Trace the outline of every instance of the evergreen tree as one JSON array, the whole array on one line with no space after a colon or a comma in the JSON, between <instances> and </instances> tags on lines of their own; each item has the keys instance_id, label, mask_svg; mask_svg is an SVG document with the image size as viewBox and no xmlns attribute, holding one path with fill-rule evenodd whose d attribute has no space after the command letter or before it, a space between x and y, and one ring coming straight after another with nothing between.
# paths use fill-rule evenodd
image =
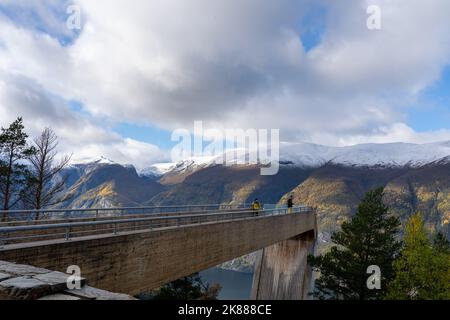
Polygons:
<instances>
[{"instance_id":1,"label":"evergreen tree","mask_svg":"<svg viewBox=\"0 0 450 320\"><path fill-rule=\"evenodd\" d=\"M425 300L450 299L450 255L448 242L443 236L438 234L435 238L433 245L430 241L424 226L423 218L419 213L410 218L406 226L404 238L404 244L400 256L395 262L395 278L390 284L386 298L398 300Z\"/></svg>"},{"instance_id":2,"label":"evergreen tree","mask_svg":"<svg viewBox=\"0 0 450 320\"><path fill-rule=\"evenodd\" d=\"M314 270L320 273L320 277L316 281L315 296L320 299L376 299L381 297L386 289L386 283L393 278L393 261L400 248L400 244L395 237L400 223L398 218L390 216L387 208L383 203L383 187L367 193L359 206L355 215L350 222L344 222L340 231L332 234L332 240L337 246L332 247L330 251L321 256L310 256L308 260ZM374 265L381 269L381 289L369 289L366 282L371 274L367 274L368 267Z\"/></svg>"},{"instance_id":3,"label":"evergreen tree","mask_svg":"<svg viewBox=\"0 0 450 320\"><path fill-rule=\"evenodd\" d=\"M154 296L153 300L216 300L219 293L221 289L220 285L215 285L211 286L204 283L198 273L176 280L166 285L159 289L158 293Z\"/></svg>"},{"instance_id":4,"label":"evergreen tree","mask_svg":"<svg viewBox=\"0 0 450 320\"><path fill-rule=\"evenodd\" d=\"M450 253L450 243L446 238L442 232L438 232L435 236L433 240L433 248L439 252L444 252Z\"/></svg>"},{"instance_id":5,"label":"evergreen tree","mask_svg":"<svg viewBox=\"0 0 450 320\"><path fill-rule=\"evenodd\" d=\"M35 152L34 148L28 146L27 141L28 136L24 131L23 119L20 117L6 129L2 127L0 135L0 192L1 208L4 210L9 210L20 201L20 196L25 186L26 178L29 172L26 165L24 164L24 160L30 157ZM2 221L6 222L8 218L5 212L2 217Z\"/></svg>"}]
</instances>

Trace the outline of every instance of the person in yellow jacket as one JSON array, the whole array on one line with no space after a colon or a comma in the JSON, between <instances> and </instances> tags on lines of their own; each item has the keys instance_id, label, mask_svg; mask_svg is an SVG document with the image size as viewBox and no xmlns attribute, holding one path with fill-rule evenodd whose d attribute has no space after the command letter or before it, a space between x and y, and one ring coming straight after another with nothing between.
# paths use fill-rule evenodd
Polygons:
<instances>
[{"instance_id":1,"label":"person in yellow jacket","mask_svg":"<svg viewBox=\"0 0 450 320\"><path fill-rule=\"evenodd\" d=\"M261 210L261 205L258 199L256 198L251 205L251 209L253 210L253 214L254 216L258 216L259 214L259 210Z\"/></svg>"}]
</instances>

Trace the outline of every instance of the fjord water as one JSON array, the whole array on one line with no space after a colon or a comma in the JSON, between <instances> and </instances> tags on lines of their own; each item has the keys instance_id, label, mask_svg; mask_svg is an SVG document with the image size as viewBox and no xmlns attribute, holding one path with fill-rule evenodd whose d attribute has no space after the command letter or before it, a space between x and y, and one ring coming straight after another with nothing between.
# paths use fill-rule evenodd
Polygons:
<instances>
[{"instance_id":1,"label":"fjord water","mask_svg":"<svg viewBox=\"0 0 450 320\"><path fill-rule=\"evenodd\" d=\"M219 295L218 300L249 300L251 291L253 276L253 274L245 273L217 268L213 268L200 272L200 275L203 281L211 284L212 285L218 283L223 287Z\"/></svg>"}]
</instances>

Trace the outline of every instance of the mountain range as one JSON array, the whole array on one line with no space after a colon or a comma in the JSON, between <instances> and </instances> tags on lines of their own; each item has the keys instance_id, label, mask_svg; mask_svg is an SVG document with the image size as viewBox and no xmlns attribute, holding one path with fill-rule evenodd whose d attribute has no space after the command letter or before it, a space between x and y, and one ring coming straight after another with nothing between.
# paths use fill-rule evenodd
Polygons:
<instances>
[{"instance_id":1,"label":"mountain range","mask_svg":"<svg viewBox=\"0 0 450 320\"><path fill-rule=\"evenodd\" d=\"M437 161L450 161L450 141L445 142L422 144L401 143L379 144L362 144L353 146L339 147L332 147L306 143L282 143L280 146L280 164L285 165L292 165L298 167L309 167L316 168L328 164L333 164L349 166L370 167L400 167L404 166L413 167L417 167ZM223 156L221 155L216 157L212 156L206 157L193 157L177 163L165 163L155 164L141 171L143 175L156 176L165 174L169 172L181 172L194 167L205 167L213 165L222 160ZM240 158L246 157L247 153L236 154L233 150L225 153L225 156L229 162L234 163Z\"/></svg>"},{"instance_id":2,"label":"mountain range","mask_svg":"<svg viewBox=\"0 0 450 320\"><path fill-rule=\"evenodd\" d=\"M64 173L69 175L65 200L59 207L76 208L154 205L181 205L185 204L248 203L257 197L264 203L283 204L289 195L293 195L295 203L317 208L319 232L319 251L326 250L330 243L331 234L346 220L353 215L359 202L367 191L380 186L385 187L385 202L393 213L404 221L415 212L423 212L428 229L442 232L450 238L450 141L423 145L401 143L389 144L369 144L338 148L303 143L282 145L280 149L280 169L278 174L273 176L261 176L259 165L238 165L226 166L217 164L214 157L195 157L176 163L156 164L138 172L133 165L121 165L105 158L94 161L69 166Z\"/></svg>"}]
</instances>

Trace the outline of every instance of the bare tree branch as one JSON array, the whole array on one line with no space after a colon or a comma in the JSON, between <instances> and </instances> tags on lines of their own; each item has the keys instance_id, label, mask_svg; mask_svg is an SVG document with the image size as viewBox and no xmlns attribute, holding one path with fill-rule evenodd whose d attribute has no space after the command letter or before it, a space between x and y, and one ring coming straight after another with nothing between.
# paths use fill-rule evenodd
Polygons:
<instances>
[{"instance_id":1,"label":"bare tree branch","mask_svg":"<svg viewBox=\"0 0 450 320\"><path fill-rule=\"evenodd\" d=\"M56 135L51 128L46 128L39 137L34 140L34 146L37 152L30 158L31 170L31 175L28 180L29 189L24 197L24 202L26 207L38 210L59 203L64 200L60 193L64 190L67 180L67 176L60 176L62 171L70 162L71 156L65 155L56 163L58 140ZM35 218L37 220L40 218L38 213Z\"/></svg>"}]
</instances>

